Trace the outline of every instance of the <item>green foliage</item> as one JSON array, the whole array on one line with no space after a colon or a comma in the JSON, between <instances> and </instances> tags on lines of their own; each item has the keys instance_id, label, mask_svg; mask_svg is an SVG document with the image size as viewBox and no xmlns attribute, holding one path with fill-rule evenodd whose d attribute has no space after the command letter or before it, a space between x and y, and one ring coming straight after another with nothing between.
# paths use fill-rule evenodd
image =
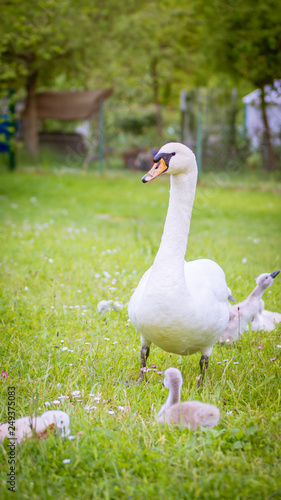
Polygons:
<instances>
[{"instance_id":1,"label":"green foliage","mask_svg":"<svg viewBox=\"0 0 281 500\"><path fill-rule=\"evenodd\" d=\"M168 393L159 382L163 375L150 371L147 384L125 386L125 381L134 381L139 371L139 337L128 320L126 305L143 272L150 266L159 245L168 201L168 178L163 176L147 186L141 183L139 174L99 176L83 172L72 176L58 170L54 176L50 171L30 174L25 171L1 175L1 267L1 315L0 372L7 372L8 378L1 378L0 422L7 418L7 386L16 386L16 409L18 417L47 409L43 402L56 400L61 394L70 396L58 406L70 414L73 440L51 437L45 441L29 440L17 448L17 498L38 500L83 498L104 499L230 499L279 498L281 489L280 472L280 355L280 326L269 334L248 332L233 346L215 346L204 386L198 393L195 376L199 373L199 354L185 358L165 353L153 345L148 365L156 364L160 372L171 366L179 366L184 376L183 399L196 399L217 404L221 412L221 422L216 429L193 432L158 426L156 416ZM188 259L203 257L213 258L223 267L234 297L239 301L246 297L255 286L254 277L260 273L280 269L280 195L265 182L260 185L251 177L246 188L232 189L241 177L230 174L208 177L197 190L187 254ZM6 445L0 444L0 470L1 499L12 498L6 489L8 458ZM280 311L280 280L279 276L264 296L266 308ZM121 301L124 310L99 314L96 305L101 299ZM80 390L81 398L71 396L72 390ZM94 394L102 399L98 403L88 394ZM86 405L97 406L90 411L85 410ZM63 464L63 459L71 459L70 464Z\"/></svg>"},{"instance_id":2,"label":"green foliage","mask_svg":"<svg viewBox=\"0 0 281 500\"><path fill-rule=\"evenodd\" d=\"M280 33L281 11L281 6L273 0L266 2L262 0L246 0L242 2L226 2L219 0L215 0L209 3L203 2L197 3L203 18L201 29L201 36L206 36L206 44L202 45L202 53L205 54L206 62L211 70L229 74L236 80L241 78L250 82L253 86L261 88L268 84L273 84L274 79L278 78L281 61L281 37Z\"/></svg>"},{"instance_id":3,"label":"green foliage","mask_svg":"<svg viewBox=\"0 0 281 500\"><path fill-rule=\"evenodd\" d=\"M104 18L99 9L99 0L93 1L83 0L78 3L73 0L53 0L33 2L16 0L12 2L4 0L2 4L2 14L0 20L1 47L0 52L1 71L0 82L3 87L23 88L30 74L37 74L38 84L44 87L52 85L55 76L63 74L73 78L80 86L89 69L88 64L90 55L95 54L95 60L99 61L102 56L102 47L100 40L104 26ZM99 17L99 30L93 34L93 25Z\"/></svg>"},{"instance_id":4,"label":"green foliage","mask_svg":"<svg viewBox=\"0 0 281 500\"><path fill-rule=\"evenodd\" d=\"M247 0L239 3L214 0L208 3L197 0L132 1L121 4L115 0L83 0L79 3L74 0L53 0L33 2L16 0L11 1L3 0L1 4L2 10L0 21L1 46L0 51L1 70L0 81L3 85L22 88L30 71L38 72L39 84L44 87L53 85L59 88L79 87L114 84L120 94L125 92L128 99L136 97L135 91L139 99L155 103L155 93L160 103L171 103L178 98L179 89L195 82L200 85L214 79L213 72L230 74L237 78L249 81L258 87L271 82L279 75L281 46L280 31L281 7L273 0L268 2Z\"/></svg>"},{"instance_id":5,"label":"green foliage","mask_svg":"<svg viewBox=\"0 0 281 500\"><path fill-rule=\"evenodd\" d=\"M154 112L148 112L142 113L137 115L136 113L117 118L116 123L116 127L120 127L123 131L132 133L136 135L142 134L145 128L155 126L156 124L156 116Z\"/></svg>"},{"instance_id":6,"label":"green foliage","mask_svg":"<svg viewBox=\"0 0 281 500\"><path fill-rule=\"evenodd\" d=\"M122 132L130 130L131 136L121 134L117 139L118 127L113 133L120 148L127 149L121 143L140 141L142 136L147 140L147 130L151 125L157 130L151 134L150 144L159 136L166 137L165 127L168 120L163 114L161 106L166 105L178 109L179 93L181 89L195 86L232 86L234 81L236 87L240 87L239 98L254 86L261 87L279 77L281 42L280 31L281 7L272 0L268 2L247 0L243 2L232 2L192 0L152 0L134 0L124 3L113 0L61 0L54 0L31 2L27 0L3 0L0 21L0 62L1 66L0 85L2 89L17 88L22 98L24 87L30 95L29 109L33 109L31 104L35 91L48 88L54 88L59 90L113 86L116 100L110 112L118 115L110 120L116 122ZM148 111L132 116L138 104L141 107L154 104L154 118ZM36 127L36 119L29 117L29 131ZM179 139L179 134L175 133L174 139Z\"/></svg>"},{"instance_id":7,"label":"green foliage","mask_svg":"<svg viewBox=\"0 0 281 500\"><path fill-rule=\"evenodd\" d=\"M193 15L193 2L167 0L163 1L155 0L148 2L138 3L134 12L129 15L121 16L114 24L113 36L115 37L118 54L116 54L117 63L121 64L121 76L126 86L133 85L137 87L139 93L149 98L149 102L160 102L164 104L174 102L178 97L179 88L192 80L192 74L195 68L195 63L193 58L194 42L194 29L195 19ZM128 40L128 45L124 51L124 37Z\"/></svg>"}]
</instances>

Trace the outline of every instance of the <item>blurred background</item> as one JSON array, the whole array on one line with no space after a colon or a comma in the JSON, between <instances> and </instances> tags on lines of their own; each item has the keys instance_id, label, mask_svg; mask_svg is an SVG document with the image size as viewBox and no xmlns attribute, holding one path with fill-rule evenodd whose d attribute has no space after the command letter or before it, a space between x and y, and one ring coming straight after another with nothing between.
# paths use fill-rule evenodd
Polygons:
<instances>
[{"instance_id":1,"label":"blurred background","mask_svg":"<svg viewBox=\"0 0 281 500\"><path fill-rule=\"evenodd\" d=\"M148 170L155 152L167 141L183 141L196 152L199 170L205 172L226 170L233 173L246 170L281 176L281 4L272 0L228 0L129 0L125 2L113 0L48 0L33 2L25 0L3 0L1 4L0 33L0 169L32 167L49 169Z\"/></svg>"}]
</instances>

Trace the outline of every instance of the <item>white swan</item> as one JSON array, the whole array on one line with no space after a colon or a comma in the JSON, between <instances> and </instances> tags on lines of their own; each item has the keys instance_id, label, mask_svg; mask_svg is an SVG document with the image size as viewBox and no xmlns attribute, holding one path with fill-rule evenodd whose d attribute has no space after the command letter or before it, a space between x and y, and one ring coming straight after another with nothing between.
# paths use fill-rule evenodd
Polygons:
<instances>
[{"instance_id":1,"label":"white swan","mask_svg":"<svg viewBox=\"0 0 281 500\"><path fill-rule=\"evenodd\" d=\"M181 372L175 368L170 368L165 371L165 376L163 384L169 390L169 394L167 400L158 413L158 419L159 423L165 423L169 424L180 425L183 427L188 427L193 430L200 426L211 428L219 423L220 414L219 410L216 406L196 401L180 402L181 388L183 382Z\"/></svg>"},{"instance_id":2,"label":"white swan","mask_svg":"<svg viewBox=\"0 0 281 500\"><path fill-rule=\"evenodd\" d=\"M277 312L275 312L269 311L264 309L265 305L263 300L261 298L260 300L259 306L259 310L258 312L253 319L252 324L252 331L258 331L262 330L265 331L270 332L276 328L277 326L281 321L281 314Z\"/></svg>"},{"instance_id":3,"label":"white swan","mask_svg":"<svg viewBox=\"0 0 281 500\"><path fill-rule=\"evenodd\" d=\"M200 362L202 378L214 345L226 327L229 317L228 289L223 271L216 262L206 259L202 259L188 262L184 261L197 179L197 168L195 156L189 148L180 143L168 143L161 148L154 158L154 167L142 178L143 182L148 182L163 172L171 175L171 184L169 205L163 234L160 246L152 266L143 276L130 300L128 308L130 320L141 335L141 369L138 381L143 381L143 374L151 343L153 343L165 351L183 355L188 355L200 351L202 355Z\"/></svg>"},{"instance_id":4,"label":"white swan","mask_svg":"<svg viewBox=\"0 0 281 500\"><path fill-rule=\"evenodd\" d=\"M240 338L244 331L248 329L248 323L258 314L261 298L264 292L273 282L275 278L280 272L279 270L272 273L264 273L258 276L256 279L257 286L244 301L230 307L230 315L227 327L219 339L221 343L228 341L235 341Z\"/></svg>"}]
</instances>

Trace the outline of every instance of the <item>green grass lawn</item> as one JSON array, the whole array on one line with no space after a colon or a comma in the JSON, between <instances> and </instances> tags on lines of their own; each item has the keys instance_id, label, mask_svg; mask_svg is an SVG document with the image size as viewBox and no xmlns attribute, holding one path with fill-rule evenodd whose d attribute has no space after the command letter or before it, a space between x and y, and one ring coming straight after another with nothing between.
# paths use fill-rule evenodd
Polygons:
<instances>
[{"instance_id":1,"label":"green grass lawn","mask_svg":"<svg viewBox=\"0 0 281 500\"><path fill-rule=\"evenodd\" d=\"M16 494L7 490L8 456L7 443L1 444L0 498L35 499L176 499L281 499L280 439L281 423L280 326L269 334L248 332L233 346L215 345L203 388L196 390L200 353L189 357L170 355L152 345L148 366L156 365L160 373L170 366L179 367L184 376L183 399L196 399L216 404L221 410L221 420L217 429L192 431L158 426L157 413L167 396L167 390L160 384L163 374L152 371L148 372L148 383L126 386L125 382L135 380L139 372L139 336L128 320L127 303L142 274L152 263L159 244L167 209L169 185L165 176L147 185L140 183L140 173L100 177L94 174L62 175L19 172L1 175L1 321L0 372L8 373L8 378L1 377L1 398L0 421L7 420L8 386L15 386L17 417L57 408L52 402L66 394L69 398L60 400L59 408L70 413L72 440L50 436L46 441L30 440L18 445L16 471ZM220 182L204 183L197 191L186 259L206 257L216 260L224 269L228 283L237 302L244 299L255 286L254 278L262 272L272 272L281 268L280 195L274 189L262 190L256 183L253 189L229 189ZM281 279L279 275L264 297L267 310L280 310ZM97 305L101 299L117 300L124 305L123 310L98 314ZM81 391L79 398L70 395L75 390Z\"/></svg>"}]
</instances>

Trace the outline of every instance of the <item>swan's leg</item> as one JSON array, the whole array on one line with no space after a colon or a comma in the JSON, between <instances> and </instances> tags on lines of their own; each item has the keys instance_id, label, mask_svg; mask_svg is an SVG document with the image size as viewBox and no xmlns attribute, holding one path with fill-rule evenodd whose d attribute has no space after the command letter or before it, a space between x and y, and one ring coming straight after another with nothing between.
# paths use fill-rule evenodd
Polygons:
<instances>
[{"instance_id":1,"label":"swan's leg","mask_svg":"<svg viewBox=\"0 0 281 500\"><path fill-rule=\"evenodd\" d=\"M208 367L209 360L209 356L203 355L202 354L200 361L201 374L197 384L197 388L199 388L203 382L204 377L205 373L205 371Z\"/></svg>"},{"instance_id":2,"label":"swan's leg","mask_svg":"<svg viewBox=\"0 0 281 500\"><path fill-rule=\"evenodd\" d=\"M142 346L140 355L141 359L141 367L139 376L137 381L138 385L144 380L144 370L142 369L146 368L146 362L149 355L150 347L151 346Z\"/></svg>"}]
</instances>

